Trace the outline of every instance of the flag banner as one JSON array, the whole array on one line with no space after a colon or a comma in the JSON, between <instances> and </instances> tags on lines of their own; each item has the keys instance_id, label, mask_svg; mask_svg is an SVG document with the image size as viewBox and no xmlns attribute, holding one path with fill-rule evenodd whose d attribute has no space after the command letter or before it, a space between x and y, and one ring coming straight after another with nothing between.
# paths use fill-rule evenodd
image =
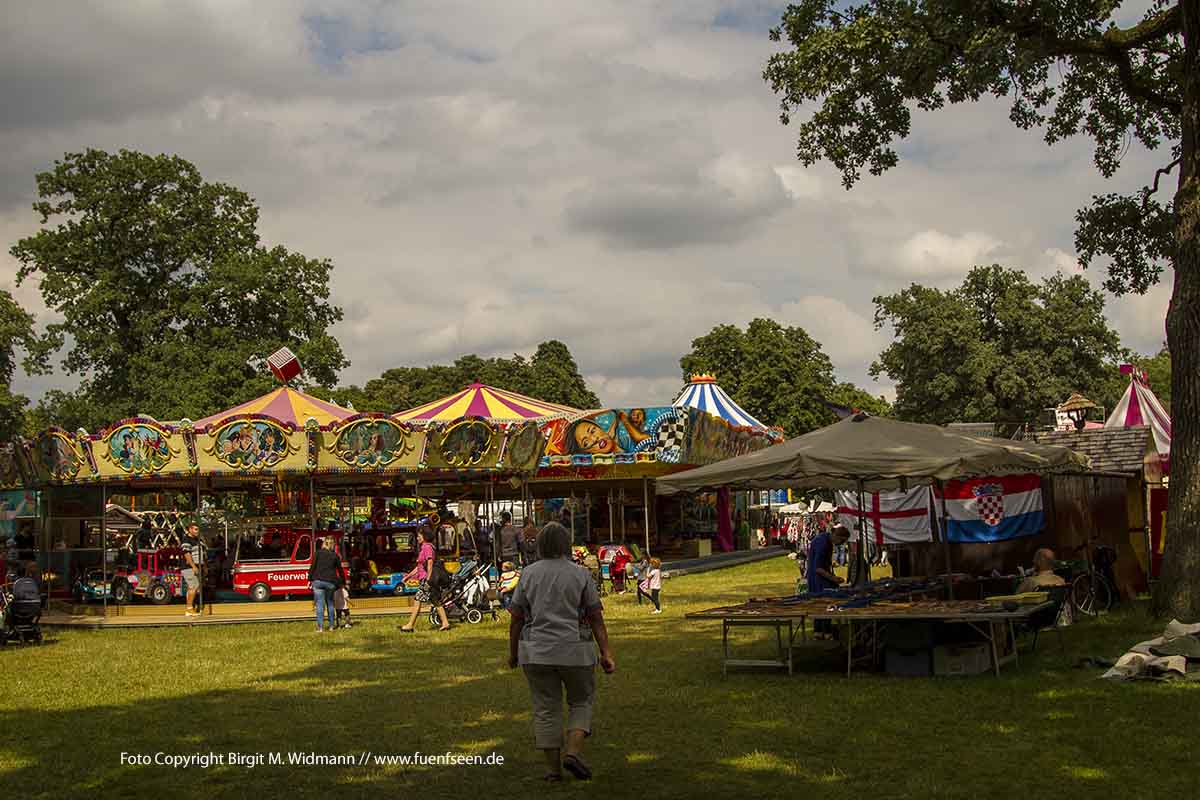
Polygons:
<instances>
[{"instance_id":1,"label":"flag banner","mask_svg":"<svg viewBox=\"0 0 1200 800\"><path fill-rule=\"evenodd\" d=\"M928 542L932 540L930 513L931 492L928 486L922 486L906 492L896 491L863 494L864 512L868 535L877 545ZM857 530L859 515L857 491L837 491L836 497L838 521L852 531Z\"/></svg>"},{"instance_id":2,"label":"flag banner","mask_svg":"<svg viewBox=\"0 0 1200 800\"><path fill-rule=\"evenodd\" d=\"M1002 541L1036 534L1043 530L1045 523L1040 477L1036 475L1016 475L1011 476L980 478L945 482L946 529L948 541L957 543L990 542Z\"/></svg>"}]
</instances>

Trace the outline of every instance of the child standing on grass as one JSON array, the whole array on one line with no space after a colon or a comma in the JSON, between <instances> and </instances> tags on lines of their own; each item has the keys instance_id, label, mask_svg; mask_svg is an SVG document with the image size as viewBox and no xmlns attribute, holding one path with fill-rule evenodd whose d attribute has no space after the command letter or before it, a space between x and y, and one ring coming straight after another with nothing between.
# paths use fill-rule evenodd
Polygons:
<instances>
[{"instance_id":1,"label":"child standing on grass","mask_svg":"<svg viewBox=\"0 0 1200 800\"><path fill-rule=\"evenodd\" d=\"M655 607L651 614L661 614L660 592L661 588L661 560L657 558L650 558L643 578L639 582L637 599L640 606L643 595L652 601Z\"/></svg>"},{"instance_id":2,"label":"child standing on grass","mask_svg":"<svg viewBox=\"0 0 1200 800\"><path fill-rule=\"evenodd\" d=\"M334 606L336 613L336 618L337 626L343 628L348 628L352 627L350 619L351 606L349 600L348 586L344 582L334 591Z\"/></svg>"}]
</instances>

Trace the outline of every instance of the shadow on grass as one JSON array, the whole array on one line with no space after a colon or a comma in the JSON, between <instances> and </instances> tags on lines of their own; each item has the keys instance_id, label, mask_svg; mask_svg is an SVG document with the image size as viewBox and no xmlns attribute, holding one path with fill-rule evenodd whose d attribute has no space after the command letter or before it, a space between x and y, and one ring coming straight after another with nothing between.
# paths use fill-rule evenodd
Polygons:
<instances>
[{"instance_id":1,"label":"shadow on grass","mask_svg":"<svg viewBox=\"0 0 1200 800\"><path fill-rule=\"evenodd\" d=\"M1187 796L1190 791L1191 726L1200 708L1200 693L1172 686L1107 684L1071 666L1081 654L1109 655L1135 641L1145 624L1132 613L1069 630L1065 656L1049 641L1001 678L903 679L864 674L852 678L808 664L799 676L757 671L720 676L720 626L681 620L683 610L702 608L727 591L760 592L764 580L700 582L689 588L681 578L663 616L643 615L634 604L611 603L608 610L619 672L597 678L599 697L588 755L598 775L590 786L540 784L541 757L532 747L526 686L520 673L506 669L505 623L460 626L446 636L427 631L401 636L392 620L363 620L353 630L317 636L304 624L168 631L63 633L61 644L39 660L31 649L4 663L11 677L0 695L0 781L30 796L203 793L206 797L398 796L453 797L496 792L670 798L717 792L736 797L1008 797L1034 774L1041 790L1112 797L1137 784L1140 795ZM121 754L274 753L329 754L500 753L506 762L500 767L379 766L219 766L183 770L121 765Z\"/></svg>"}]
</instances>

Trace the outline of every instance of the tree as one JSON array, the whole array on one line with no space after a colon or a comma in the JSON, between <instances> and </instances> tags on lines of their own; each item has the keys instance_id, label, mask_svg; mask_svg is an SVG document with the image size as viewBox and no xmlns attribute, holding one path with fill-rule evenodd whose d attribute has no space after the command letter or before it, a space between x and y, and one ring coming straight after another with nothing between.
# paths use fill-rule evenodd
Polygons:
<instances>
[{"instance_id":1,"label":"tree","mask_svg":"<svg viewBox=\"0 0 1200 800\"><path fill-rule=\"evenodd\" d=\"M482 358L473 354L461 356L451 365L431 365L424 367L398 367L389 369L360 388L354 385L336 390L333 396L340 403L352 402L357 410L395 413L450 395L475 382L523 394L545 401L585 409L596 408L600 401L587 385L566 345L555 339L540 344L531 360L515 353L511 358Z\"/></svg>"},{"instance_id":2,"label":"tree","mask_svg":"<svg viewBox=\"0 0 1200 800\"><path fill-rule=\"evenodd\" d=\"M567 346L559 340L550 340L540 344L530 362L527 394L542 400L582 409L593 409L599 407L600 401L588 386Z\"/></svg>"},{"instance_id":3,"label":"tree","mask_svg":"<svg viewBox=\"0 0 1200 800\"><path fill-rule=\"evenodd\" d=\"M895 412L901 419L938 424L958 421L1023 423L1035 420L1043 409L1060 404L1075 390L1095 399L1108 387L1120 351L1118 337L1105 320L1103 294L1091 288L1081 276L1051 276L1036 286L1021 272L996 266L973 268L957 290L942 291L917 285L891 296L876 297L875 326L892 325L896 338L870 368L873 375L885 374L898 384Z\"/></svg>"},{"instance_id":4,"label":"tree","mask_svg":"<svg viewBox=\"0 0 1200 800\"><path fill-rule=\"evenodd\" d=\"M744 331L732 325L720 325L692 342L692 350L679 361L685 381L695 374L712 373L731 398L764 424L782 427L788 436L797 436L833 422L836 417L822 401L840 402L847 396L849 384L835 385L833 365L818 344L802 328L782 326L772 320L754 319ZM870 397L866 393L855 389L854 398Z\"/></svg>"},{"instance_id":5,"label":"tree","mask_svg":"<svg viewBox=\"0 0 1200 800\"><path fill-rule=\"evenodd\" d=\"M287 345L301 358L307 384L333 385L339 369L348 363L328 328L342 318L342 311L329 303L330 262L260 245L256 229L258 208L247 194L225 184L205 182L194 165L176 156L90 150L68 155L37 177L41 231L16 243L9 252L20 262L18 282L36 276L46 304L63 318L48 326L40 344L45 349L58 349L71 342L63 362L68 373L86 376L76 392L48 394L39 413L69 417L72 423L94 429L137 412L162 419L197 418L251 398L273 387L271 377L247 368L246 361Z\"/></svg>"},{"instance_id":6,"label":"tree","mask_svg":"<svg viewBox=\"0 0 1200 800\"><path fill-rule=\"evenodd\" d=\"M8 291L0 290L0 442L9 442L22 431L28 398L11 392L11 382L17 368L17 350L22 349L27 353L24 366L27 372L36 373L45 371L44 353L39 351L33 330L34 317L19 306Z\"/></svg>"},{"instance_id":7,"label":"tree","mask_svg":"<svg viewBox=\"0 0 1200 800\"><path fill-rule=\"evenodd\" d=\"M1122 29L1115 20L1121 3L1077 0L870 0L848 7L834 0L803 0L789 7L771 37L792 47L769 58L763 76L781 97L781 121L788 124L794 112L815 108L798 127L798 158L805 166L826 159L839 169L847 189L858 181L864 168L876 176L898 164L894 142L909 135L913 108L926 112L988 96L1012 98L1010 118L1019 129L1042 128L1049 144L1079 133L1093 139L1095 167L1107 178L1115 173L1132 139L1150 150L1167 149L1163 164L1137 193L1099 195L1076 215L1075 247L1084 266L1108 260L1108 290L1145 292L1169 262L1174 268L1173 294L1167 317L1168 342L1173 363L1171 396L1176 409L1168 522L1171 533L1155 598L1156 611L1194 620L1200 616L1200 337L1200 0L1153 0L1139 23ZM1174 198L1165 198L1159 185L1178 169Z\"/></svg>"},{"instance_id":8,"label":"tree","mask_svg":"<svg viewBox=\"0 0 1200 800\"><path fill-rule=\"evenodd\" d=\"M864 411L874 416L893 416L893 407L883 396L875 396L849 382L842 382L833 387L826 399L835 404L854 410Z\"/></svg>"}]
</instances>

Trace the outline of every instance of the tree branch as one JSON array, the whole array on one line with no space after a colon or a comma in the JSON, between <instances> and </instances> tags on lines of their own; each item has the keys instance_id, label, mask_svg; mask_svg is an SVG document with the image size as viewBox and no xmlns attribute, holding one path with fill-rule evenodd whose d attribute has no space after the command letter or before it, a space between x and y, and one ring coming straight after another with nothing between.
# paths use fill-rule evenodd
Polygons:
<instances>
[{"instance_id":1,"label":"tree branch","mask_svg":"<svg viewBox=\"0 0 1200 800\"><path fill-rule=\"evenodd\" d=\"M1177 5L1129 29L1111 27L1099 36L1069 39L1060 38L1054 29L1035 19L1010 16L1010 8L993 1L990 5L994 24L1020 38L1041 41L1048 55L1053 57L1074 56L1090 56L1102 59L1116 67L1120 84L1130 97L1181 116L1183 108L1182 98L1165 95L1138 81L1134 75L1130 52L1181 31L1183 22Z\"/></svg>"},{"instance_id":2,"label":"tree branch","mask_svg":"<svg viewBox=\"0 0 1200 800\"><path fill-rule=\"evenodd\" d=\"M1143 210L1147 209L1149 204L1150 198L1158 191L1160 178L1171 173L1172 170L1182 162L1182 157L1179 157L1165 166L1156 170L1154 177L1152 186L1143 194L1142 203Z\"/></svg>"}]
</instances>

